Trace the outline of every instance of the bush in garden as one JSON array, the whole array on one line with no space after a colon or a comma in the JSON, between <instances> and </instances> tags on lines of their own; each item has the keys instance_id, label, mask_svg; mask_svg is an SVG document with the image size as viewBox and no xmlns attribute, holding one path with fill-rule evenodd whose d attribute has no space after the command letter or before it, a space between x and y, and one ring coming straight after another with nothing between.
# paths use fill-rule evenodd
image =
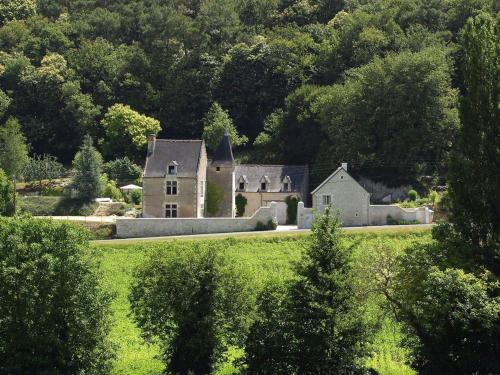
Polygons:
<instances>
[{"instance_id":1,"label":"bush in garden","mask_svg":"<svg viewBox=\"0 0 500 375\"><path fill-rule=\"evenodd\" d=\"M104 173L106 173L111 180L122 182L122 181L131 182L137 182L141 179L143 171L142 171L141 167L132 162L128 157L122 157L124 158L119 158L104 164L103 169Z\"/></svg>"},{"instance_id":2,"label":"bush in garden","mask_svg":"<svg viewBox=\"0 0 500 375\"><path fill-rule=\"evenodd\" d=\"M419 197L417 192L415 190L411 190L409 191L408 192L408 196L410 201L416 201L418 198Z\"/></svg>"},{"instance_id":3,"label":"bush in garden","mask_svg":"<svg viewBox=\"0 0 500 375\"><path fill-rule=\"evenodd\" d=\"M107 339L110 326L109 316L111 296L102 289L92 258L88 252L88 232L71 224L55 221L23 217L0 219L0 374L109 374L112 351Z\"/></svg>"}]
</instances>

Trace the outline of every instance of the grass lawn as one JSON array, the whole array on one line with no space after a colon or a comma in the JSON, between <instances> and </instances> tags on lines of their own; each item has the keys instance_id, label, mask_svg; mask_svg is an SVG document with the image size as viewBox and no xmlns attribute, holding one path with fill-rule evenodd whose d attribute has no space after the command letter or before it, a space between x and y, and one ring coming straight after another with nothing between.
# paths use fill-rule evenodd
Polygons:
<instances>
[{"instance_id":1,"label":"grass lawn","mask_svg":"<svg viewBox=\"0 0 500 375\"><path fill-rule=\"evenodd\" d=\"M127 298L134 268L147 257L148 249L158 246L174 247L179 240L165 240L150 242L113 242L104 244L96 243L92 246L102 255L101 263L105 285L117 295L113 303L114 323L111 334L111 339L117 346L117 359L114 366L113 374L129 375L161 374L163 367L161 363L155 356L159 353L158 348L144 343L140 337L139 330L134 324L130 316L130 309ZM301 250L307 243L308 234L280 235L275 233L264 236L250 236L222 239L198 239L205 241L225 241L228 255L248 272L257 290L268 279L277 280L287 278L292 275L290 267L294 260L299 259ZM366 319L372 322L376 322L377 330L367 363L384 375L408 375L415 373L404 364L410 354L400 347L401 336L399 328L383 307L383 302L380 296L366 294ZM373 254L384 246L390 246L394 252L399 252L416 243L424 243L431 240L429 229L398 229L397 230L346 232L346 241L354 247L353 261L357 282L361 291L370 281L370 276L363 267L373 258Z\"/></svg>"}]
</instances>

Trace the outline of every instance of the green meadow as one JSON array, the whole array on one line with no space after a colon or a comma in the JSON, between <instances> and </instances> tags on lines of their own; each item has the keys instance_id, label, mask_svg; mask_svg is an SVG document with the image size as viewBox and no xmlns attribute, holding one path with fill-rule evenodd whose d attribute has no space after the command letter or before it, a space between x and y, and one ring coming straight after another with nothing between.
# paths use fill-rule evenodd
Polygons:
<instances>
[{"instance_id":1,"label":"green meadow","mask_svg":"<svg viewBox=\"0 0 500 375\"><path fill-rule=\"evenodd\" d=\"M130 307L127 298L135 267L145 260L150 250L159 246L173 249L180 241L195 241L218 242L222 241L228 257L234 262L238 263L247 273L256 293L266 281L278 282L293 276L292 268L294 261L299 259L302 249L307 246L309 234L282 235L271 234L264 236L249 236L234 238L187 240L172 240L148 242L125 242L95 243L93 247L99 255L105 285L116 295L112 306L114 317L111 338L116 347L117 353L113 374L128 375L160 375L163 370L162 364L157 358L159 348L144 342L130 315ZM373 270L380 253L393 257L409 247L431 241L430 229L396 229L394 230L354 231L345 233L345 243L353 248L353 262L354 280L357 292L364 302L364 310L366 319L375 329L373 341L369 348L369 354L366 359L367 364L383 375L398 375L415 374L407 365L410 353L401 346L402 337L398 323L393 318L382 297L372 288ZM232 366L228 365L219 370L219 374L233 374Z\"/></svg>"}]
</instances>

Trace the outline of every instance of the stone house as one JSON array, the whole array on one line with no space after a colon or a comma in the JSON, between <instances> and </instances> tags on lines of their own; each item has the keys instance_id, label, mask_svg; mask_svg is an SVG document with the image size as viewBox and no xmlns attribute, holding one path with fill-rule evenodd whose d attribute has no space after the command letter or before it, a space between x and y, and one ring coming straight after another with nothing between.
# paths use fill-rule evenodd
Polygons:
<instances>
[{"instance_id":1,"label":"stone house","mask_svg":"<svg viewBox=\"0 0 500 375\"><path fill-rule=\"evenodd\" d=\"M204 216L205 206L207 165L207 156L204 141L200 140L169 140L157 139L152 134L148 138L148 147L146 163L143 178L143 218L199 218Z\"/></svg>"},{"instance_id":2,"label":"stone house","mask_svg":"<svg viewBox=\"0 0 500 375\"><path fill-rule=\"evenodd\" d=\"M243 216L251 216L261 207L267 206L272 202L277 202L277 216L279 224L286 224L287 216L287 206L286 201L287 197L296 197L299 201L307 199L309 180L309 173L307 165L264 165L242 164L234 167L236 185L235 189L236 195L240 194L246 198L247 202Z\"/></svg>"},{"instance_id":3,"label":"stone house","mask_svg":"<svg viewBox=\"0 0 500 375\"><path fill-rule=\"evenodd\" d=\"M342 163L342 165L337 169L315 189L311 192L313 209L319 213L323 213L328 206L340 211L340 216L341 220L345 226L363 226L369 224L370 194L351 176L347 172L347 163Z\"/></svg>"},{"instance_id":4,"label":"stone house","mask_svg":"<svg viewBox=\"0 0 500 375\"><path fill-rule=\"evenodd\" d=\"M234 159L228 134L226 132L212 159L208 161L204 140L165 140L157 139L153 136L148 136L148 151L143 178L143 218L169 218L236 217L235 196L241 193L247 200L244 216L251 216L261 207L269 206L272 201L277 202L278 222L284 224L286 220L286 207L285 199L290 196L307 201L308 193L309 175L307 166L261 165L236 165ZM210 193L218 196L216 212L207 212L207 198Z\"/></svg>"},{"instance_id":5,"label":"stone house","mask_svg":"<svg viewBox=\"0 0 500 375\"><path fill-rule=\"evenodd\" d=\"M324 213L325 209L329 207L340 212L340 218L343 226L387 225L390 218L396 221L402 222L428 224L433 222L433 211L427 207L413 208L402 208L396 205L374 205L370 204L370 195L347 171L347 164L342 162L342 165L337 169L316 188L312 192L312 208L305 208L304 202L299 202L297 215L298 227L302 229L311 228L312 223L315 215Z\"/></svg>"}]
</instances>

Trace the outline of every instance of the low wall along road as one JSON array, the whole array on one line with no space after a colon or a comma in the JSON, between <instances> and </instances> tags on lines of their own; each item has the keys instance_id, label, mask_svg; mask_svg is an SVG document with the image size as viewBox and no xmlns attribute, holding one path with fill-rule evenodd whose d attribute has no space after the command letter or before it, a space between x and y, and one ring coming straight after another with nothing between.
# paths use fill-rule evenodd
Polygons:
<instances>
[{"instance_id":1,"label":"low wall along road","mask_svg":"<svg viewBox=\"0 0 500 375\"><path fill-rule=\"evenodd\" d=\"M118 218L116 221L117 238L128 238L157 237L179 235L204 234L217 233L244 232L255 230L256 226L259 221L266 224L271 220L276 220L277 216L277 210L276 203L272 202L268 207L262 207L256 211L252 217L246 218L171 218L167 219L163 218L144 218L134 219Z\"/></svg>"}]
</instances>

